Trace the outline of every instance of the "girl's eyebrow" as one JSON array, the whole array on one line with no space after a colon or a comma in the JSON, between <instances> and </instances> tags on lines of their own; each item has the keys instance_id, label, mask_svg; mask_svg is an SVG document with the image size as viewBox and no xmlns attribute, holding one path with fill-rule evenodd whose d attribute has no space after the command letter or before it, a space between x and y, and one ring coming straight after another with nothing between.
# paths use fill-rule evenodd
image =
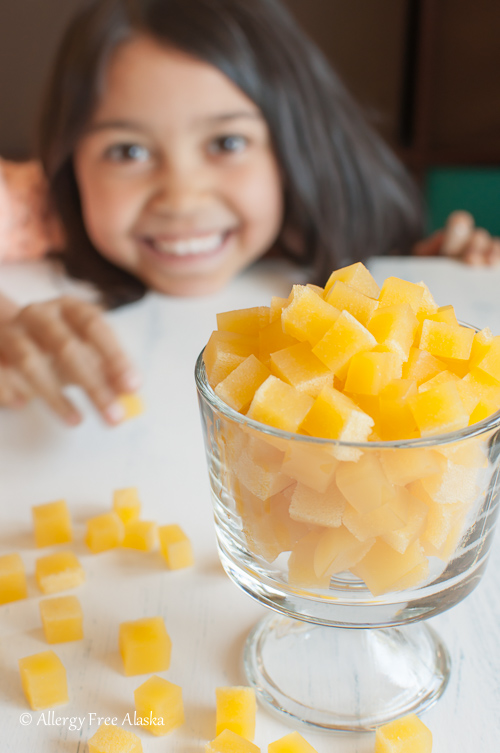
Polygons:
<instances>
[{"instance_id":1,"label":"girl's eyebrow","mask_svg":"<svg viewBox=\"0 0 500 753\"><path fill-rule=\"evenodd\" d=\"M241 119L262 120L262 114L258 111L246 111L220 113L206 117L202 117L194 121L195 125L222 123L234 120ZM115 120L106 120L90 124L86 130L87 134L109 129L142 131L147 132L147 127L140 123L135 121L117 119Z\"/></svg>"}]
</instances>

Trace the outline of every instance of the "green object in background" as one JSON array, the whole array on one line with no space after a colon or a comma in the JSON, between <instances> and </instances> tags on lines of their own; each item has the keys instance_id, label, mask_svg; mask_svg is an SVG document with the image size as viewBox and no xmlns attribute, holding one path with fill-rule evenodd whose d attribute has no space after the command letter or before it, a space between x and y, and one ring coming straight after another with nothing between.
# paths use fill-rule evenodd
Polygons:
<instances>
[{"instance_id":1,"label":"green object in background","mask_svg":"<svg viewBox=\"0 0 500 753\"><path fill-rule=\"evenodd\" d=\"M473 168L452 167L448 168L435 168L428 171L425 183L425 190L428 212L428 224L430 232L444 226L447 218L452 211L460 209L469 211L474 217L477 225L489 231L492 235L500 236L500 168Z\"/></svg>"}]
</instances>

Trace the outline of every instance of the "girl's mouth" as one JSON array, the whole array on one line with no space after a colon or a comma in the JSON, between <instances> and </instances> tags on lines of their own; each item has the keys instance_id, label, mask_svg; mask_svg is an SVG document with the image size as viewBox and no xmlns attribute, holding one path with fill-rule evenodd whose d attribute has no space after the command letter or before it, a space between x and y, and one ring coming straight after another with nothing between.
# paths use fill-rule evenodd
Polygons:
<instances>
[{"instance_id":1,"label":"girl's mouth","mask_svg":"<svg viewBox=\"0 0 500 753\"><path fill-rule=\"evenodd\" d=\"M158 254L169 257L189 257L210 255L215 253L220 250L229 236L233 231L230 230L222 232L218 232L202 235L195 235L176 240L158 237L145 239L150 248Z\"/></svg>"}]
</instances>

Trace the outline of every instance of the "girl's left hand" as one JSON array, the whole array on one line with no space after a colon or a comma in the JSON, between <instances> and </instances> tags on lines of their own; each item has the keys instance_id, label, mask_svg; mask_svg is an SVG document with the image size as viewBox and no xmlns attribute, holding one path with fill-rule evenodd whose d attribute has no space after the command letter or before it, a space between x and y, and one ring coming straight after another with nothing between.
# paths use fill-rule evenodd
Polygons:
<instances>
[{"instance_id":1,"label":"girl's left hand","mask_svg":"<svg viewBox=\"0 0 500 753\"><path fill-rule=\"evenodd\" d=\"M500 264L500 238L492 237L485 229L475 227L474 218L466 211L456 211L450 215L444 229L437 231L432 235L416 244L413 250L413 255L428 256L440 255L461 260L468 264L478 266Z\"/></svg>"}]
</instances>

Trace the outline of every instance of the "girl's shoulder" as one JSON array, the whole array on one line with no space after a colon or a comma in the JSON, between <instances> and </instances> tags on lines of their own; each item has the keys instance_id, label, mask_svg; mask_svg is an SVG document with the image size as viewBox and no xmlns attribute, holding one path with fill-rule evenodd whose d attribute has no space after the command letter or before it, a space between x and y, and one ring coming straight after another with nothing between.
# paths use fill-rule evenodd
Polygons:
<instances>
[{"instance_id":1,"label":"girl's shoulder","mask_svg":"<svg viewBox=\"0 0 500 753\"><path fill-rule=\"evenodd\" d=\"M47 182L40 163L35 160L16 162L0 159L0 262L41 258L52 250L62 248L64 241L61 224L50 204Z\"/></svg>"}]
</instances>

